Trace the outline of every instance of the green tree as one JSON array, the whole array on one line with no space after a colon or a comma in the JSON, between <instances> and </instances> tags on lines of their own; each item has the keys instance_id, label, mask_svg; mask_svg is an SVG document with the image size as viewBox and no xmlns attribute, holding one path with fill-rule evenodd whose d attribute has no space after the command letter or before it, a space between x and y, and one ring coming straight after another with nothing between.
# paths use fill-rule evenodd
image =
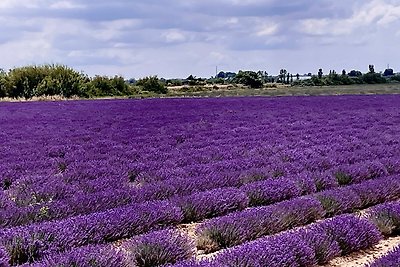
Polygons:
<instances>
[{"instance_id":1,"label":"green tree","mask_svg":"<svg viewBox=\"0 0 400 267\"><path fill-rule=\"evenodd\" d=\"M136 84L136 85L141 87L143 89L141 90L158 93L165 94L169 91L168 90L164 83L160 81L158 77L156 76L150 76L139 79Z\"/></svg>"},{"instance_id":2,"label":"green tree","mask_svg":"<svg viewBox=\"0 0 400 267\"><path fill-rule=\"evenodd\" d=\"M375 73L374 66L375 65L369 65L369 73Z\"/></svg>"},{"instance_id":3,"label":"green tree","mask_svg":"<svg viewBox=\"0 0 400 267\"><path fill-rule=\"evenodd\" d=\"M252 87L253 88L261 88L263 85L263 81L262 81L257 73L253 71L239 71L238 73L233 80L234 83L237 83Z\"/></svg>"},{"instance_id":4,"label":"green tree","mask_svg":"<svg viewBox=\"0 0 400 267\"><path fill-rule=\"evenodd\" d=\"M323 74L323 71L321 67L318 72L318 78L321 79Z\"/></svg>"},{"instance_id":5,"label":"green tree","mask_svg":"<svg viewBox=\"0 0 400 267\"><path fill-rule=\"evenodd\" d=\"M287 70L286 69L282 69L280 70L279 79L281 83L285 83L285 79L287 74Z\"/></svg>"},{"instance_id":6,"label":"green tree","mask_svg":"<svg viewBox=\"0 0 400 267\"><path fill-rule=\"evenodd\" d=\"M0 98L6 97L8 95L7 88L7 73L2 69L0 69Z\"/></svg>"}]
</instances>

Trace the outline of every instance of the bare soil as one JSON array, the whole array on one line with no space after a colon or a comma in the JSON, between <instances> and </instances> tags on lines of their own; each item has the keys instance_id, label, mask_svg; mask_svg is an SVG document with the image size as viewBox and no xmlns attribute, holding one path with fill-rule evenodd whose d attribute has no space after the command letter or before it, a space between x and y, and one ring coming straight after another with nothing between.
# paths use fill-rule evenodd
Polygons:
<instances>
[{"instance_id":1,"label":"bare soil","mask_svg":"<svg viewBox=\"0 0 400 267\"><path fill-rule=\"evenodd\" d=\"M367 264L372 262L376 259L381 257L386 254L394 248L400 245L400 236L384 240L375 246L367 250L356 252L344 257L339 257L334 259L326 265L322 265L325 267L363 267Z\"/></svg>"}]
</instances>

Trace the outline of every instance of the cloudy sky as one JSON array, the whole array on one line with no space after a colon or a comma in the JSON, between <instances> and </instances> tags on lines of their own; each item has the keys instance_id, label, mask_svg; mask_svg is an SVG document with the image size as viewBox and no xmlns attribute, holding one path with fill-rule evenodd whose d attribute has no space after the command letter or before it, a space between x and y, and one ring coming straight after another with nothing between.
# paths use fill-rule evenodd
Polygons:
<instances>
[{"instance_id":1,"label":"cloudy sky","mask_svg":"<svg viewBox=\"0 0 400 267\"><path fill-rule=\"evenodd\" d=\"M52 1L48 0L0 0L0 68L6 69L27 64L58 63L65 64L90 75L123 75L127 78L154 75L167 78L186 77L190 74L203 77L215 76L215 68L226 71L251 70L264 70L271 74L277 74L282 67L293 73L317 72L320 67L327 73L331 68L338 71L356 69L366 72L369 64L374 64L377 71L384 70L388 64L396 71L400 71L400 0L299 0L293 1L267 0L91 0Z\"/></svg>"}]
</instances>

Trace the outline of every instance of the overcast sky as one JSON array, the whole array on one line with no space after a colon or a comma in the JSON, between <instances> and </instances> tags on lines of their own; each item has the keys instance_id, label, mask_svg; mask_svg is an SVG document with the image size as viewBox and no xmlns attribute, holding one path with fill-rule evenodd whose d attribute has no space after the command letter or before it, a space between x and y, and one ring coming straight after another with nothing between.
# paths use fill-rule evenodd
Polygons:
<instances>
[{"instance_id":1,"label":"overcast sky","mask_svg":"<svg viewBox=\"0 0 400 267\"><path fill-rule=\"evenodd\" d=\"M190 74L203 77L215 76L215 68L226 71L251 70L264 70L271 74L277 74L282 67L293 73L317 72L321 66L326 74L331 68L338 71L356 69L366 72L369 64L374 64L377 71L384 70L388 64L396 71L400 71L400 0L291 0L142 0L77 0L65 1L33 0L0 0L0 68L6 69L27 64L58 63L65 64L90 75L120 75L137 78L149 75L156 75L167 78L186 77Z\"/></svg>"}]
</instances>

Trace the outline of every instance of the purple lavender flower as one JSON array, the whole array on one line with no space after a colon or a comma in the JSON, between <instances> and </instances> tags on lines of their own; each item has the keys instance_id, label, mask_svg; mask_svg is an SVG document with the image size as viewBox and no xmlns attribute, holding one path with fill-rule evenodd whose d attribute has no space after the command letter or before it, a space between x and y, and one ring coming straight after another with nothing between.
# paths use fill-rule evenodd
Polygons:
<instances>
[{"instance_id":1,"label":"purple lavender flower","mask_svg":"<svg viewBox=\"0 0 400 267\"><path fill-rule=\"evenodd\" d=\"M277 202L296 197L300 196L301 192L295 181L283 178L275 180L267 180L259 182L255 182L245 185L240 188L242 190L246 193L249 198L250 202L250 206L260 206L272 204Z\"/></svg>"},{"instance_id":2,"label":"purple lavender flower","mask_svg":"<svg viewBox=\"0 0 400 267\"><path fill-rule=\"evenodd\" d=\"M299 237L289 233L250 242L236 248L230 249L218 255L212 263L216 266L238 267L267 266L275 267L288 266L315 266L316 264L314 251Z\"/></svg>"},{"instance_id":3,"label":"purple lavender flower","mask_svg":"<svg viewBox=\"0 0 400 267\"><path fill-rule=\"evenodd\" d=\"M31 267L45 267L52 266L56 267L73 266L88 267L92 266L103 267L107 267L111 266L116 267L128 267L128 262L124 254L116 248L110 245L105 246L98 245L96 246L88 246L74 249L61 254L59 253L51 254L46 257L42 261L29 265Z\"/></svg>"},{"instance_id":4,"label":"purple lavender flower","mask_svg":"<svg viewBox=\"0 0 400 267\"><path fill-rule=\"evenodd\" d=\"M261 236L274 234L298 226L305 225L314 221L320 219L324 216L324 212L320 204L317 200L310 198L299 198L269 206L249 209L242 212L237 212L226 216L213 219L203 224L197 229L198 237L197 247L208 252L241 244L249 240L253 240Z\"/></svg>"},{"instance_id":5,"label":"purple lavender flower","mask_svg":"<svg viewBox=\"0 0 400 267\"><path fill-rule=\"evenodd\" d=\"M400 181L399 176L395 176L391 177L386 177L379 179L364 182L364 183L354 185L350 188L360 197L363 207L366 207L378 204L383 202L396 200L400 198Z\"/></svg>"},{"instance_id":6,"label":"purple lavender flower","mask_svg":"<svg viewBox=\"0 0 400 267\"><path fill-rule=\"evenodd\" d=\"M328 262L332 259L336 257L341 255L341 250L339 245L337 241L332 238L327 232L321 230L317 225L313 225L300 230L298 233L301 238L309 247L313 249L317 263L320 265L324 264Z\"/></svg>"},{"instance_id":7,"label":"purple lavender flower","mask_svg":"<svg viewBox=\"0 0 400 267\"><path fill-rule=\"evenodd\" d=\"M49 253L58 252L62 252L70 248L82 246L90 244L100 244L130 237L157 229L169 227L182 222L183 216L180 210L176 207L167 202L152 202L139 205L133 205L107 211L100 213L95 213L88 215L69 218L64 220L31 225L23 227L10 228L0 231L0 243L5 246L9 254L13 264L20 264L33 261L41 258Z\"/></svg>"},{"instance_id":8,"label":"purple lavender flower","mask_svg":"<svg viewBox=\"0 0 400 267\"><path fill-rule=\"evenodd\" d=\"M175 263L179 261L188 260L194 256L194 246L187 236L175 230L164 230L151 233L137 237L126 243L123 246L128 256L130 262L139 267L152 267Z\"/></svg>"},{"instance_id":9,"label":"purple lavender flower","mask_svg":"<svg viewBox=\"0 0 400 267\"><path fill-rule=\"evenodd\" d=\"M182 210L186 222L199 221L208 218L224 215L231 212L245 209L248 205L249 200L246 195L241 190L234 188L221 188L199 193L184 197L177 198L172 202Z\"/></svg>"},{"instance_id":10,"label":"purple lavender flower","mask_svg":"<svg viewBox=\"0 0 400 267\"><path fill-rule=\"evenodd\" d=\"M325 263L335 257L341 255L345 255L358 250L368 248L378 243L382 237L377 229L370 223L367 220L348 215L344 216L339 216L329 220L315 223L314 225L304 227L303 229L290 231L273 236L261 238L223 251L209 262L210 266L239 267L264 266L314 266Z\"/></svg>"},{"instance_id":11,"label":"purple lavender flower","mask_svg":"<svg viewBox=\"0 0 400 267\"><path fill-rule=\"evenodd\" d=\"M321 192L314 195L315 198L319 200L325 211L327 217L329 217L340 214L353 211L361 207L361 201L358 195L350 188L342 188L331 190Z\"/></svg>"},{"instance_id":12,"label":"purple lavender flower","mask_svg":"<svg viewBox=\"0 0 400 267\"><path fill-rule=\"evenodd\" d=\"M395 248L387 254L369 264L364 267L391 267L400 266L400 246L399 246Z\"/></svg>"},{"instance_id":13,"label":"purple lavender flower","mask_svg":"<svg viewBox=\"0 0 400 267\"><path fill-rule=\"evenodd\" d=\"M325 222L321 223L318 227L334 240L337 242L341 250L341 254L344 255L348 254L352 252L367 248L378 243L382 238L382 236L377 228L372 223L365 219L360 219L355 217L351 215L341 215Z\"/></svg>"},{"instance_id":14,"label":"purple lavender flower","mask_svg":"<svg viewBox=\"0 0 400 267\"><path fill-rule=\"evenodd\" d=\"M7 252L5 248L1 247L0 248L0 266L4 267L8 267L10 266L9 263L10 260Z\"/></svg>"},{"instance_id":15,"label":"purple lavender flower","mask_svg":"<svg viewBox=\"0 0 400 267\"><path fill-rule=\"evenodd\" d=\"M374 207L370 210L368 215L368 219L377 226L382 234L387 235L397 234L400 230L400 202L390 202L392 203L387 203L379 205Z\"/></svg>"}]
</instances>

